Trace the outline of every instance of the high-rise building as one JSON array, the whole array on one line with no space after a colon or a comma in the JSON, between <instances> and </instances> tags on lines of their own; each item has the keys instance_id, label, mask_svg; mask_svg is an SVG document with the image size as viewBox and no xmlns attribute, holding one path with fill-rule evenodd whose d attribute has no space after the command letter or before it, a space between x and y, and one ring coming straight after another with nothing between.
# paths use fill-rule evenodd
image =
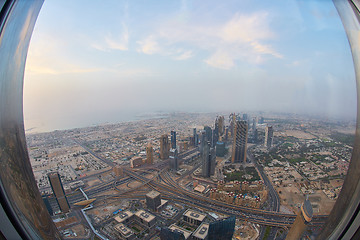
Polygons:
<instances>
[{"instance_id":1,"label":"high-rise building","mask_svg":"<svg viewBox=\"0 0 360 240\"><path fill-rule=\"evenodd\" d=\"M207 143L206 132L202 130L200 133L200 153L202 156L204 148L206 143Z\"/></svg>"},{"instance_id":2,"label":"high-rise building","mask_svg":"<svg viewBox=\"0 0 360 240\"><path fill-rule=\"evenodd\" d=\"M138 156L134 156L134 157L130 159L130 167L133 168L140 167L144 163L142 158Z\"/></svg>"},{"instance_id":3,"label":"high-rise building","mask_svg":"<svg viewBox=\"0 0 360 240\"><path fill-rule=\"evenodd\" d=\"M231 113L229 117L230 125L230 130L232 138L234 136L234 132L235 124L237 116L235 113Z\"/></svg>"},{"instance_id":4,"label":"high-rise building","mask_svg":"<svg viewBox=\"0 0 360 240\"><path fill-rule=\"evenodd\" d=\"M193 136L190 136L189 139L189 145L194 147L195 145L195 140Z\"/></svg>"},{"instance_id":5,"label":"high-rise building","mask_svg":"<svg viewBox=\"0 0 360 240\"><path fill-rule=\"evenodd\" d=\"M63 213L65 213L69 212L70 208L69 204L64 191L60 176L58 172L48 173L48 178L53 192L60 209Z\"/></svg>"},{"instance_id":6,"label":"high-rise building","mask_svg":"<svg viewBox=\"0 0 360 240\"><path fill-rule=\"evenodd\" d=\"M262 124L264 123L264 118L262 117L259 118L259 123Z\"/></svg>"},{"instance_id":7,"label":"high-rise building","mask_svg":"<svg viewBox=\"0 0 360 240\"><path fill-rule=\"evenodd\" d=\"M160 158L164 160L169 158L169 142L168 135L165 134L161 136L160 141Z\"/></svg>"},{"instance_id":8,"label":"high-rise building","mask_svg":"<svg viewBox=\"0 0 360 240\"><path fill-rule=\"evenodd\" d=\"M150 191L152 192L147 193L145 197L146 197L146 204L148 208L154 211L157 211L157 209L161 204L161 196L159 192L155 191Z\"/></svg>"},{"instance_id":9,"label":"high-rise building","mask_svg":"<svg viewBox=\"0 0 360 240\"><path fill-rule=\"evenodd\" d=\"M269 149L271 148L273 140L273 127L271 126L266 126L265 133L264 147L268 148Z\"/></svg>"},{"instance_id":10,"label":"high-rise building","mask_svg":"<svg viewBox=\"0 0 360 240\"><path fill-rule=\"evenodd\" d=\"M256 118L253 118L252 129L254 132L256 129Z\"/></svg>"},{"instance_id":11,"label":"high-rise building","mask_svg":"<svg viewBox=\"0 0 360 240\"><path fill-rule=\"evenodd\" d=\"M219 136L222 136L225 132L225 121L224 116L218 116L216 120L216 124L218 125L219 132Z\"/></svg>"},{"instance_id":12,"label":"high-rise building","mask_svg":"<svg viewBox=\"0 0 360 240\"><path fill-rule=\"evenodd\" d=\"M298 212L297 216L286 237L286 240L299 239L300 239L302 235L306 229L308 224L312 219L313 215L313 210L310 202L308 198L308 196L306 196L306 198L299 211Z\"/></svg>"},{"instance_id":13,"label":"high-rise building","mask_svg":"<svg viewBox=\"0 0 360 240\"><path fill-rule=\"evenodd\" d=\"M213 222L209 224L208 233L208 240L230 240L232 239L235 228L236 217L235 216L231 216L231 217Z\"/></svg>"},{"instance_id":14,"label":"high-rise building","mask_svg":"<svg viewBox=\"0 0 360 240\"><path fill-rule=\"evenodd\" d=\"M196 128L193 128L193 132L194 142L194 146L197 147L199 142L198 136Z\"/></svg>"},{"instance_id":15,"label":"high-rise building","mask_svg":"<svg viewBox=\"0 0 360 240\"><path fill-rule=\"evenodd\" d=\"M243 116L243 120L246 121L248 120L248 114L244 113Z\"/></svg>"},{"instance_id":16,"label":"high-rise building","mask_svg":"<svg viewBox=\"0 0 360 240\"><path fill-rule=\"evenodd\" d=\"M224 117L222 116L218 116L215 121L215 125L213 133L213 139L212 146L214 147L216 146L216 142L218 142L220 137L224 134L225 127L224 124Z\"/></svg>"},{"instance_id":17,"label":"high-rise building","mask_svg":"<svg viewBox=\"0 0 360 240\"><path fill-rule=\"evenodd\" d=\"M202 176L205 177L209 177L215 173L216 158L215 149L210 147L212 146L211 145L209 141L204 145L204 147L202 156Z\"/></svg>"},{"instance_id":18,"label":"high-rise building","mask_svg":"<svg viewBox=\"0 0 360 240\"><path fill-rule=\"evenodd\" d=\"M225 143L223 142L217 142L216 145L216 156L220 157L224 157L225 153L226 149L225 151Z\"/></svg>"},{"instance_id":19,"label":"high-rise building","mask_svg":"<svg viewBox=\"0 0 360 240\"><path fill-rule=\"evenodd\" d=\"M210 177L210 163L209 159L210 151L210 142L208 142L203 145L203 152L201 156L202 160L202 176L205 177Z\"/></svg>"},{"instance_id":20,"label":"high-rise building","mask_svg":"<svg viewBox=\"0 0 360 240\"><path fill-rule=\"evenodd\" d=\"M176 149L176 131L171 131L171 148Z\"/></svg>"},{"instance_id":21,"label":"high-rise building","mask_svg":"<svg viewBox=\"0 0 360 240\"><path fill-rule=\"evenodd\" d=\"M124 173L123 175L123 168L121 166L117 165L116 164L113 168L113 171L116 177L123 177Z\"/></svg>"},{"instance_id":22,"label":"high-rise building","mask_svg":"<svg viewBox=\"0 0 360 240\"><path fill-rule=\"evenodd\" d=\"M247 121L239 120L235 120L234 129L233 139L232 158L232 163L242 163L246 162L246 157L248 133L248 126Z\"/></svg>"},{"instance_id":23,"label":"high-rise building","mask_svg":"<svg viewBox=\"0 0 360 240\"><path fill-rule=\"evenodd\" d=\"M211 127L207 126L204 126L204 130L206 133L205 132L206 136L206 141L210 141L208 142L212 143L212 131Z\"/></svg>"},{"instance_id":24,"label":"high-rise building","mask_svg":"<svg viewBox=\"0 0 360 240\"><path fill-rule=\"evenodd\" d=\"M212 133L212 139L211 146L214 147L216 146L216 142L220 141L219 140L219 133L218 129L219 130L217 126L215 124L215 127Z\"/></svg>"},{"instance_id":25,"label":"high-rise building","mask_svg":"<svg viewBox=\"0 0 360 240\"><path fill-rule=\"evenodd\" d=\"M229 135L229 127L226 127L225 130L224 136L225 134L224 140L227 141L228 141Z\"/></svg>"},{"instance_id":26,"label":"high-rise building","mask_svg":"<svg viewBox=\"0 0 360 240\"><path fill-rule=\"evenodd\" d=\"M178 158L177 149L171 149L170 152L170 157L169 155L170 161L170 166L173 170L177 171L179 167Z\"/></svg>"},{"instance_id":27,"label":"high-rise building","mask_svg":"<svg viewBox=\"0 0 360 240\"><path fill-rule=\"evenodd\" d=\"M149 164L153 164L154 160L153 157L154 153L152 144L150 143L149 142L146 148L146 163Z\"/></svg>"},{"instance_id":28,"label":"high-rise building","mask_svg":"<svg viewBox=\"0 0 360 240\"><path fill-rule=\"evenodd\" d=\"M216 154L215 147L211 148L210 149L210 154L209 158L210 164L210 176L214 175L215 174L216 160Z\"/></svg>"},{"instance_id":29,"label":"high-rise building","mask_svg":"<svg viewBox=\"0 0 360 240\"><path fill-rule=\"evenodd\" d=\"M184 234L180 231L176 230L178 229L173 230L167 227L163 228L161 228L160 235L160 239L163 240L185 240Z\"/></svg>"},{"instance_id":30,"label":"high-rise building","mask_svg":"<svg viewBox=\"0 0 360 240\"><path fill-rule=\"evenodd\" d=\"M253 137L254 143L257 143L258 141L258 131L256 128L255 131L253 133Z\"/></svg>"}]
</instances>

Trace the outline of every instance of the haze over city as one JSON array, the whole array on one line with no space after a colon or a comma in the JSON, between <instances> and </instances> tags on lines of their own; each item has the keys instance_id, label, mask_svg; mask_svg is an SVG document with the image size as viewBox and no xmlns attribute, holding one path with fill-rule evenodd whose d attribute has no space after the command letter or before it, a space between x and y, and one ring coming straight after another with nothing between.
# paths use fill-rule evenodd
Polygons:
<instances>
[{"instance_id":1,"label":"haze over city","mask_svg":"<svg viewBox=\"0 0 360 240\"><path fill-rule=\"evenodd\" d=\"M336 10L331 2L297 1L276 2L258 1L227 1L225 5L217 1L161 1L109 1L105 4L99 1L46 1L40 12L31 41L26 67L24 93L24 112L26 128L37 132L88 126L94 124L132 120L136 115L160 111L164 112L181 111L189 112L246 111L272 111L319 115L328 118L355 119L356 99L354 70L348 42Z\"/></svg>"}]
</instances>

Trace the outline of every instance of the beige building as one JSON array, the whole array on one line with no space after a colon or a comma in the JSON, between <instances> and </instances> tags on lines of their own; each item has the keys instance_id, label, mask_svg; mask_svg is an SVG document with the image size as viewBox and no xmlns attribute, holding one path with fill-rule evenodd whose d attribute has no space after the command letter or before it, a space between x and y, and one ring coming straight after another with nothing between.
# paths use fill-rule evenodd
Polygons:
<instances>
[{"instance_id":1,"label":"beige building","mask_svg":"<svg viewBox=\"0 0 360 240\"><path fill-rule=\"evenodd\" d=\"M160 158L164 160L169 158L170 149L170 145L168 137L169 136L165 134L161 136L160 141Z\"/></svg>"},{"instance_id":2,"label":"beige building","mask_svg":"<svg viewBox=\"0 0 360 240\"><path fill-rule=\"evenodd\" d=\"M153 147L151 143L149 143L146 148L146 163L149 164L153 164L154 162L154 152Z\"/></svg>"},{"instance_id":3,"label":"beige building","mask_svg":"<svg viewBox=\"0 0 360 240\"><path fill-rule=\"evenodd\" d=\"M135 236L131 230L123 224L121 223L114 226L115 230L117 230L120 234L122 237L123 238L127 240L130 240L135 238Z\"/></svg>"},{"instance_id":4,"label":"beige building","mask_svg":"<svg viewBox=\"0 0 360 240\"><path fill-rule=\"evenodd\" d=\"M193 234L193 239L196 240L206 240L208 239L208 235L209 223L202 223L195 231Z\"/></svg>"},{"instance_id":5,"label":"beige building","mask_svg":"<svg viewBox=\"0 0 360 240\"><path fill-rule=\"evenodd\" d=\"M134 157L130 160L130 164L131 168L133 168L141 166L143 163L143 161L141 157Z\"/></svg>"},{"instance_id":6,"label":"beige building","mask_svg":"<svg viewBox=\"0 0 360 240\"><path fill-rule=\"evenodd\" d=\"M183 220L191 224L198 225L200 225L205 218L207 216L203 214L193 210L188 209L183 215Z\"/></svg>"},{"instance_id":7,"label":"beige building","mask_svg":"<svg viewBox=\"0 0 360 240\"><path fill-rule=\"evenodd\" d=\"M123 212L120 212L114 219L119 223L126 223L133 219L133 215L134 215L133 213L127 210Z\"/></svg>"},{"instance_id":8,"label":"beige building","mask_svg":"<svg viewBox=\"0 0 360 240\"><path fill-rule=\"evenodd\" d=\"M114 166L113 169L113 171L116 177L123 177L124 173L123 175L123 168L120 166Z\"/></svg>"},{"instance_id":9,"label":"beige building","mask_svg":"<svg viewBox=\"0 0 360 240\"><path fill-rule=\"evenodd\" d=\"M136 219L138 222L148 227L152 227L155 223L156 221L156 217L153 215L149 213L142 209L135 213Z\"/></svg>"}]
</instances>

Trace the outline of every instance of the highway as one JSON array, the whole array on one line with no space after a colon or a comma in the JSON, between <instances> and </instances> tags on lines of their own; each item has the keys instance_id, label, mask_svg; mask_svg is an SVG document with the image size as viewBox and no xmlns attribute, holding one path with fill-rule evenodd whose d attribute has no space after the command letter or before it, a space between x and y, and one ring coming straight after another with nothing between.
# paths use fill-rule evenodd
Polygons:
<instances>
[{"instance_id":1,"label":"highway","mask_svg":"<svg viewBox=\"0 0 360 240\"><path fill-rule=\"evenodd\" d=\"M222 213L229 215L235 215L238 219L264 225L283 228L287 228L292 224L295 219L296 215L290 214L280 213L278 204L270 211L231 204L211 199L183 188L175 181L171 177L166 170L167 170L168 161L165 160L155 165L150 166L146 166L142 169L124 169L124 172L129 176L118 180L107 182L83 189L90 198L94 198L111 189L117 189L117 186L135 180L143 183L134 189L122 191L116 194L99 197L97 199L110 198L127 198L131 197L144 198L145 193L141 192L140 188L146 185L152 189L161 192L163 198L180 202L191 206L198 207L211 211ZM70 205L85 199L83 195L79 192L72 193L74 194L67 195ZM327 216L323 215L315 215L310 225L319 226L325 223ZM201 162L195 164L192 170L188 171L182 178L190 174L198 168ZM158 171L156 175L151 178L148 178L143 175ZM280 202L276 193L273 197L277 203ZM50 205L57 205L54 197ZM269 190L272 186L269 181ZM263 176L264 181L269 180ZM198 151L195 148L193 152ZM136 171L140 171L141 173L134 172Z\"/></svg>"},{"instance_id":2,"label":"highway","mask_svg":"<svg viewBox=\"0 0 360 240\"><path fill-rule=\"evenodd\" d=\"M222 212L228 214L234 214L241 219L255 223L272 226L281 227L285 228L290 226L295 219L296 215L279 213L280 212L267 211L259 209L251 208L229 204L222 202L210 199L203 196L186 190L178 187L176 183L171 183L171 180L167 179L166 181L172 185L163 184L158 182L153 181L149 182L147 178L139 175L131 171L126 170L127 174L132 177L136 180L140 181L145 182L152 188L156 190L161 192L165 196L169 196L169 198L178 200L179 201L191 205L191 204L197 206L214 211ZM312 223L312 225L321 225L324 223L327 216L314 216ZM162 175L161 177L166 179L166 175Z\"/></svg>"},{"instance_id":3,"label":"highway","mask_svg":"<svg viewBox=\"0 0 360 240\"><path fill-rule=\"evenodd\" d=\"M256 160L254 160L253 156L251 152L251 151L255 146L251 147L249 147L247 151L247 156L249 160L253 163L258 170L263 180L265 185L268 187L269 191L270 202L271 210L277 212L279 212L280 208L280 199L277 192L274 188L272 184L265 173L264 174L263 168L262 166L258 164Z\"/></svg>"}]
</instances>

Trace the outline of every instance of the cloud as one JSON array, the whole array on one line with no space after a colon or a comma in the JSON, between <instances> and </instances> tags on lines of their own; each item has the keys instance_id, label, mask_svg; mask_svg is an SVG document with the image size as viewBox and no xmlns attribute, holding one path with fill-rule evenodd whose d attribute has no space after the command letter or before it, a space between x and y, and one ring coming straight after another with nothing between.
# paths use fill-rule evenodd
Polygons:
<instances>
[{"instance_id":1,"label":"cloud","mask_svg":"<svg viewBox=\"0 0 360 240\"><path fill-rule=\"evenodd\" d=\"M142 52L146 54L152 54L161 52L161 50L159 46L157 41L156 41L154 36L150 36L145 39L140 41L137 41L138 46L139 44L138 52Z\"/></svg>"},{"instance_id":2,"label":"cloud","mask_svg":"<svg viewBox=\"0 0 360 240\"><path fill-rule=\"evenodd\" d=\"M235 65L233 59L227 52L228 51L218 51L208 59L204 61L206 62L206 63L213 67L227 70L232 68Z\"/></svg>"},{"instance_id":3,"label":"cloud","mask_svg":"<svg viewBox=\"0 0 360 240\"><path fill-rule=\"evenodd\" d=\"M241 15L240 13L236 13L221 29L220 34L223 40L227 42L237 43L242 42L251 42L255 40L266 40L274 37L274 33L270 29L267 24L268 16L268 12L258 12L248 15Z\"/></svg>"},{"instance_id":4,"label":"cloud","mask_svg":"<svg viewBox=\"0 0 360 240\"><path fill-rule=\"evenodd\" d=\"M277 58L283 58L283 55L279 54L281 53L278 53L269 46L261 44L255 41L252 41L251 43L251 47L252 45L254 51L261 54L266 54L271 55Z\"/></svg>"},{"instance_id":5,"label":"cloud","mask_svg":"<svg viewBox=\"0 0 360 240\"><path fill-rule=\"evenodd\" d=\"M175 60L185 60L193 57L193 52L191 51L186 51L182 53L178 56L174 57Z\"/></svg>"},{"instance_id":6,"label":"cloud","mask_svg":"<svg viewBox=\"0 0 360 240\"><path fill-rule=\"evenodd\" d=\"M226 69L231 69L238 60L254 64L260 64L272 58L283 58L284 56L273 48L269 43L277 37L275 33L270 27L270 20L269 13L264 11L254 13L246 14L236 13L226 21L216 25L203 25L189 21L179 21L176 19L168 19L165 24L159 26L147 37L143 40L137 42L139 45L138 51L147 54L155 54L168 55L177 60L185 60L193 57L192 51L186 50L181 54L171 49L184 49L195 48L199 49L208 56L204 58L204 62L215 68Z\"/></svg>"},{"instance_id":7,"label":"cloud","mask_svg":"<svg viewBox=\"0 0 360 240\"><path fill-rule=\"evenodd\" d=\"M107 34L104 38L99 44L99 42L91 43L90 46L98 50L104 51L115 50L119 50L124 51L128 50L129 40L129 33L127 25L123 22L122 24L122 28L121 33L116 36L111 32Z\"/></svg>"}]
</instances>

